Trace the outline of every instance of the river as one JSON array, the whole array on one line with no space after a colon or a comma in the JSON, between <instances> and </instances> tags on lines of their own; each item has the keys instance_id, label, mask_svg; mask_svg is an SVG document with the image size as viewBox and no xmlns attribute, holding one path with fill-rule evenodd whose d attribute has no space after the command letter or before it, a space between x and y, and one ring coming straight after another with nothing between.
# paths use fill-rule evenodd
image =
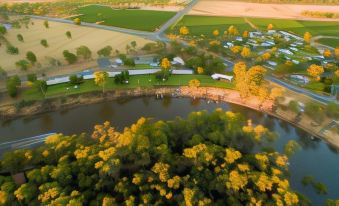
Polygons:
<instances>
[{"instance_id":1,"label":"river","mask_svg":"<svg viewBox=\"0 0 339 206\"><path fill-rule=\"evenodd\" d=\"M307 196L312 202L316 206L324 205L327 198L335 199L339 199L339 156L338 151L330 147L324 142L320 140L312 140L308 134L290 124L278 119L259 112L235 105L226 103L216 103L205 100L193 100L186 98L165 98L159 101L153 97L145 97L143 98L123 99L118 101L108 102L92 105L83 106L68 110L47 113L31 117L18 119L1 123L0 128L0 143L4 142L51 132L63 133L69 135L84 132L91 132L94 125L106 121L110 121L119 131L133 123L141 116L147 117L151 117L155 119L170 120L177 116L186 117L191 111L205 110L212 111L219 107L224 109L242 113L248 118L252 119L254 123L259 123L264 125L271 130L279 134L279 138L273 143L273 147L280 152L283 152L283 146L290 140L294 138L303 148L290 158L290 163L289 168L291 175L291 185L293 189L299 191ZM319 195L309 186L305 187L300 183L305 174L314 176L316 180L327 185L328 189L328 195Z\"/></svg>"}]
</instances>

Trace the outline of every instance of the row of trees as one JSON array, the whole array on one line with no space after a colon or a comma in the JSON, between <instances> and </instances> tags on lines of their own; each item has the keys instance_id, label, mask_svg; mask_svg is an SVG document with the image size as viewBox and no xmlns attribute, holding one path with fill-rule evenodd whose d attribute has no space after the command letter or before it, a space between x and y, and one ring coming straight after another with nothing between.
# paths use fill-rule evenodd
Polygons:
<instances>
[{"instance_id":1,"label":"row of trees","mask_svg":"<svg viewBox=\"0 0 339 206\"><path fill-rule=\"evenodd\" d=\"M96 126L92 135L80 135L66 136L58 134L47 138L44 145L34 150L23 149L5 154L0 165L2 169L14 173L20 171L24 168L33 168L26 171L27 182L19 186L15 185L10 176L0 176L0 196L2 205L156 205L174 205L178 204L193 205L307 205L302 196L291 190L288 178L287 155L276 153L273 149L260 151L254 148L264 147L274 136L269 130L260 125L255 126L239 114L225 111L219 109L209 114L204 111L191 113L186 120L180 118L168 122L160 121L153 123L145 118L141 118L134 124L121 133L115 130L108 122Z\"/></svg>"}]
</instances>

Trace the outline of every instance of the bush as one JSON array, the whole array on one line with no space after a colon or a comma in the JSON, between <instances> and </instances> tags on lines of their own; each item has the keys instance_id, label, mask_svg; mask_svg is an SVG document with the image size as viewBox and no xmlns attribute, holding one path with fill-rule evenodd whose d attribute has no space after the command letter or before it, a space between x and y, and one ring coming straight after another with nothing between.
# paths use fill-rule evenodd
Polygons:
<instances>
[{"instance_id":1,"label":"bush","mask_svg":"<svg viewBox=\"0 0 339 206\"><path fill-rule=\"evenodd\" d=\"M116 84L123 84L127 83L127 82L129 79L129 72L127 71L122 71L120 74L116 75L115 74L114 80Z\"/></svg>"},{"instance_id":2,"label":"bush","mask_svg":"<svg viewBox=\"0 0 339 206\"><path fill-rule=\"evenodd\" d=\"M73 63L77 62L77 57L76 55L72 53L67 50L64 50L63 53L63 55L66 60L69 64L73 64Z\"/></svg>"},{"instance_id":3,"label":"bush","mask_svg":"<svg viewBox=\"0 0 339 206\"><path fill-rule=\"evenodd\" d=\"M319 123L320 122L324 119L324 117L323 108L319 105L316 103L310 102L305 105L305 114L306 114L310 117L315 121Z\"/></svg>"},{"instance_id":4,"label":"bush","mask_svg":"<svg viewBox=\"0 0 339 206\"><path fill-rule=\"evenodd\" d=\"M21 70L25 71L29 68L30 64L27 60L20 60L16 62L15 65L21 69Z\"/></svg>"},{"instance_id":5,"label":"bush","mask_svg":"<svg viewBox=\"0 0 339 206\"><path fill-rule=\"evenodd\" d=\"M30 61L33 65L37 62L37 58L35 54L31 51L28 51L26 54L26 59Z\"/></svg>"},{"instance_id":6,"label":"bush","mask_svg":"<svg viewBox=\"0 0 339 206\"><path fill-rule=\"evenodd\" d=\"M98 55L101 56L107 57L111 55L113 48L111 46L107 46L103 48L98 51L97 52Z\"/></svg>"},{"instance_id":7,"label":"bush","mask_svg":"<svg viewBox=\"0 0 339 206\"><path fill-rule=\"evenodd\" d=\"M21 81L19 77L16 75L11 77L7 80L6 85L8 93L11 97L13 97L17 96L18 91L18 87L21 85Z\"/></svg>"},{"instance_id":8,"label":"bush","mask_svg":"<svg viewBox=\"0 0 339 206\"><path fill-rule=\"evenodd\" d=\"M18 41L23 42L24 42L24 39L22 35L20 34L18 34L17 37Z\"/></svg>"},{"instance_id":9,"label":"bush","mask_svg":"<svg viewBox=\"0 0 339 206\"><path fill-rule=\"evenodd\" d=\"M42 43L40 44L46 48L49 46L47 40L46 39L42 39L40 43Z\"/></svg>"},{"instance_id":10,"label":"bush","mask_svg":"<svg viewBox=\"0 0 339 206\"><path fill-rule=\"evenodd\" d=\"M11 45L7 45L7 53L10 54L15 55L19 54L19 49L18 48Z\"/></svg>"},{"instance_id":11,"label":"bush","mask_svg":"<svg viewBox=\"0 0 339 206\"><path fill-rule=\"evenodd\" d=\"M299 113L300 111L300 107L297 101L291 100L293 101L290 101L288 105L288 109L294 112L295 113Z\"/></svg>"},{"instance_id":12,"label":"bush","mask_svg":"<svg viewBox=\"0 0 339 206\"><path fill-rule=\"evenodd\" d=\"M27 76L27 80L31 82L33 82L37 81L37 75L35 74L28 74Z\"/></svg>"},{"instance_id":13,"label":"bush","mask_svg":"<svg viewBox=\"0 0 339 206\"><path fill-rule=\"evenodd\" d=\"M339 106L338 104L334 102L331 102L327 104L326 109L326 114L330 117L337 119L339 119Z\"/></svg>"},{"instance_id":14,"label":"bush","mask_svg":"<svg viewBox=\"0 0 339 206\"><path fill-rule=\"evenodd\" d=\"M69 78L71 86L72 85L79 85L83 83L84 82L83 80L83 76L71 75Z\"/></svg>"}]
</instances>

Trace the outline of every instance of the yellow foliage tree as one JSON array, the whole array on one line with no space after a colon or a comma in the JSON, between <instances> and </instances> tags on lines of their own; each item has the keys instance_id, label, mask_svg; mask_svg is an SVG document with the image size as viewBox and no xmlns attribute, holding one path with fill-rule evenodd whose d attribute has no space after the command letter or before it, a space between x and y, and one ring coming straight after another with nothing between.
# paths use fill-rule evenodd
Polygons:
<instances>
[{"instance_id":1,"label":"yellow foliage tree","mask_svg":"<svg viewBox=\"0 0 339 206\"><path fill-rule=\"evenodd\" d=\"M182 28L181 26L179 31L181 35L188 35L189 34L189 30L186 26L182 26Z\"/></svg>"},{"instance_id":2,"label":"yellow foliage tree","mask_svg":"<svg viewBox=\"0 0 339 206\"><path fill-rule=\"evenodd\" d=\"M262 56L261 56L263 61L266 61L270 59L271 58L271 54L268 52L264 52L266 53L262 54Z\"/></svg>"},{"instance_id":3,"label":"yellow foliage tree","mask_svg":"<svg viewBox=\"0 0 339 206\"><path fill-rule=\"evenodd\" d=\"M324 68L321 66L314 64L312 64L312 66L311 64L307 70L308 74L317 80L317 81L320 80L320 75L324 73Z\"/></svg>"},{"instance_id":4,"label":"yellow foliage tree","mask_svg":"<svg viewBox=\"0 0 339 206\"><path fill-rule=\"evenodd\" d=\"M329 49L325 49L323 53L323 56L327 58L331 57L332 55L331 51Z\"/></svg>"},{"instance_id":5,"label":"yellow foliage tree","mask_svg":"<svg viewBox=\"0 0 339 206\"><path fill-rule=\"evenodd\" d=\"M234 46L229 49L235 54L239 53L241 49L241 47L239 46Z\"/></svg>"},{"instance_id":6,"label":"yellow foliage tree","mask_svg":"<svg viewBox=\"0 0 339 206\"><path fill-rule=\"evenodd\" d=\"M339 77L339 70L335 71L336 78L337 77Z\"/></svg>"},{"instance_id":7,"label":"yellow foliage tree","mask_svg":"<svg viewBox=\"0 0 339 206\"><path fill-rule=\"evenodd\" d=\"M105 89L105 85L108 78L108 73L104 71L99 71L94 73L94 78L95 84L102 87L102 90L104 94Z\"/></svg>"},{"instance_id":8,"label":"yellow foliage tree","mask_svg":"<svg viewBox=\"0 0 339 206\"><path fill-rule=\"evenodd\" d=\"M215 29L212 34L216 37L219 36L220 33L218 29Z\"/></svg>"},{"instance_id":9,"label":"yellow foliage tree","mask_svg":"<svg viewBox=\"0 0 339 206\"><path fill-rule=\"evenodd\" d=\"M249 33L246 29L246 31L244 31L242 35L244 39L245 38L248 38L249 37Z\"/></svg>"},{"instance_id":10,"label":"yellow foliage tree","mask_svg":"<svg viewBox=\"0 0 339 206\"><path fill-rule=\"evenodd\" d=\"M284 89L280 87L275 87L271 89L270 94L270 99L275 100L279 97L282 97L284 93Z\"/></svg>"},{"instance_id":11,"label":"yellow foliage tree","mask_svg":"<svg viewBox=\"0 0 339 206\"><path fill-rule=\"evenodd\" d=\"M76 18L73 20L74 24L79 25L81 24L81 22L80 18Z\"/></svg>"},{"instance_id":12,"label":"yellow foliage tree","mask_svg":"<svg viewBox=\"0 0 339 206\"><path fill-rule=\"evenodd\" d=\"M204 69L202 67L198 67L197 70L198 75L199 74L203 74L204 73Z\"/></svg>"},{"instance_id":13,"label":"yellow foliage tree","mask_svg":"<svg viewBox=\"0 0 339 206\"><path fill-rule=\"evenodd\" d=\"M189 87L196 88L198 88L200 85L200 81L197 79L193 79L189 81Z\"/></svg>"},{"instance_id":14,"label":"yellow foliage tree","mask_svg":"<svg viewBox=\"0 0 339 206\"><path fill-rule=\"evenodd\" d=\"M171 68L171 63L168 58L163 58L161 62L161 68L165 70L167 70Z\"/></svg>"},{"instance_id":15,"label":"yellow foliage tree","mask_svg":"<svg viewBox=\"0 0 339 206\"><path fill-rule=\"evenodd\" d=\"M272 30L274 28L273 23L272 25L271 23L267 25L267 30Z\"/></svg>"},{"instance_id":16,"label":"yellow foliage tree","mask_svg":"<svg viewBox=\"0 0 339 206\"><path fill-rule=\"evenodd\" d=\"M242 51L241 52L241 56L245 58L248 58L250 56L251 52L250 48L248 47L243 47Z\"/></svg>"},{"instance_id":17,"label":"yellow foliage tree","mask_svg":"<svg viewBox=\"0 0 339 206\"><path fill-rule=\"evenodd\" d=\"M239 33L236 27L232 25L228 28L228 34L231 35L235 36L236 35Z\"/></svg>"},{"instance_id":18,"label":"yellow foliage tree","mask_svg":"<svg viewBox=\"0 0 339 206\"><path fill-rule=\"evenodd\" d=\"M310 43L312 36L310 32L305 32L304 35L304 40L306 43Z\"/></svg>"},{"instance_id":19,"label":"yellow foliage tree","mask_svg":"<svg viewBox=\"0 0 339 206\"><path fill-rule=\"evenodd\" d=\"M339 46L335 48L335 52L334 53L336 57L339 57Z\"/></svg>"}]
</instances>

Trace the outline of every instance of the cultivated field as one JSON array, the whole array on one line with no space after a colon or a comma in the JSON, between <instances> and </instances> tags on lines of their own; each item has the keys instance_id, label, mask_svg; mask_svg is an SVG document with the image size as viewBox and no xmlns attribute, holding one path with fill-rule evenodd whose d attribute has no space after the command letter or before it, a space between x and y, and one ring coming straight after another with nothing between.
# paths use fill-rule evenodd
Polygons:
<instances>
[{"instance_id":1,"label":"cultivated field","mask_svg":"<svg viewBox=\"0 0 339 206\"><path fill-rule=\"evenodd\" d=\"M229 26L233 25L237 27L240 32L244 31L245 30L249 30L247 31L253 30L249 24L241 17L220 17L206 16L202 16L188 15L183 18L177 25L177 27L184 26L182 25L189 27L190 33L191 34L196 35L200 35L202 34L207 36L211 36L213 30L217 29L221 32L226 31Z\"/></svg>"},{"instance_id":2,"label":"cultivated field","mask_svg":"<svg viewBox=\"0 0 339 206\"><path fill-rule=\"evenodd\" d=\"M158 28L173 16L175 15L175 12L162 11L148 10L116 10L106 6L93 5L89 6L83 7L75 11L82 16L78 16L82 21L92 23L99 23L104 25L113 26L131 29L147 31L154 31Z\"/></svg>"},{"instance_id":3,"label":"cultivated field","mask_svg":"<svg viewBox=\"0 0 339 206\"><path fill-rule=\"evenodd\" d=\"M189 14L192 15L201 15L224 16L239 16L256 17L271 18L294 19L304 19L311 20L315 18L308 18L300 14L306 10L310 11L333 12L339 12L339 6L331 5L307 5L285 4L269 4L249 3L236 1L214 0L201 0L193 9ZM324 20L329 21L326 17Z\"/></svg>"},{"instance_id":4,"label":"cultivated field","mask_svg":"<svg viewBox=\"0 0 339 206\"><path fill-rule=\"evenodd\" d=\"M15 62L19 60L24 59L27 51L33 51L36 55L42 66L48 66L48 61L45 57L52 57L64 62L62 51L66 50L75 53L75 48L84 45L90 48L92 52L92 57L97 58L97 50L109 45L113 47L113 51L118 50L122 52L126 52L126 45L131 43L131 41L136 41L138 46L142 46L149 41L142 38L121 33L97 29L78 26L70 24L66 24L53 22L49 22L50 29L46 29L43 25L43 21L39 20L32 20L35 24L29 26L29 30L23 27L20 29L11 29L5 36L13 45L19 48L19 55L11 55L6 52L6 47L3 43L0 49L0 66L7 70L11 70L16 69ZM47 39L49 46L47 49L40 44L41 39ZM21 34L24 38L24 42L19 42L17 39L17 34ZM68 39L65 34L69 30L72 34L72 39Z\"/></svg>"}]
</instances>

